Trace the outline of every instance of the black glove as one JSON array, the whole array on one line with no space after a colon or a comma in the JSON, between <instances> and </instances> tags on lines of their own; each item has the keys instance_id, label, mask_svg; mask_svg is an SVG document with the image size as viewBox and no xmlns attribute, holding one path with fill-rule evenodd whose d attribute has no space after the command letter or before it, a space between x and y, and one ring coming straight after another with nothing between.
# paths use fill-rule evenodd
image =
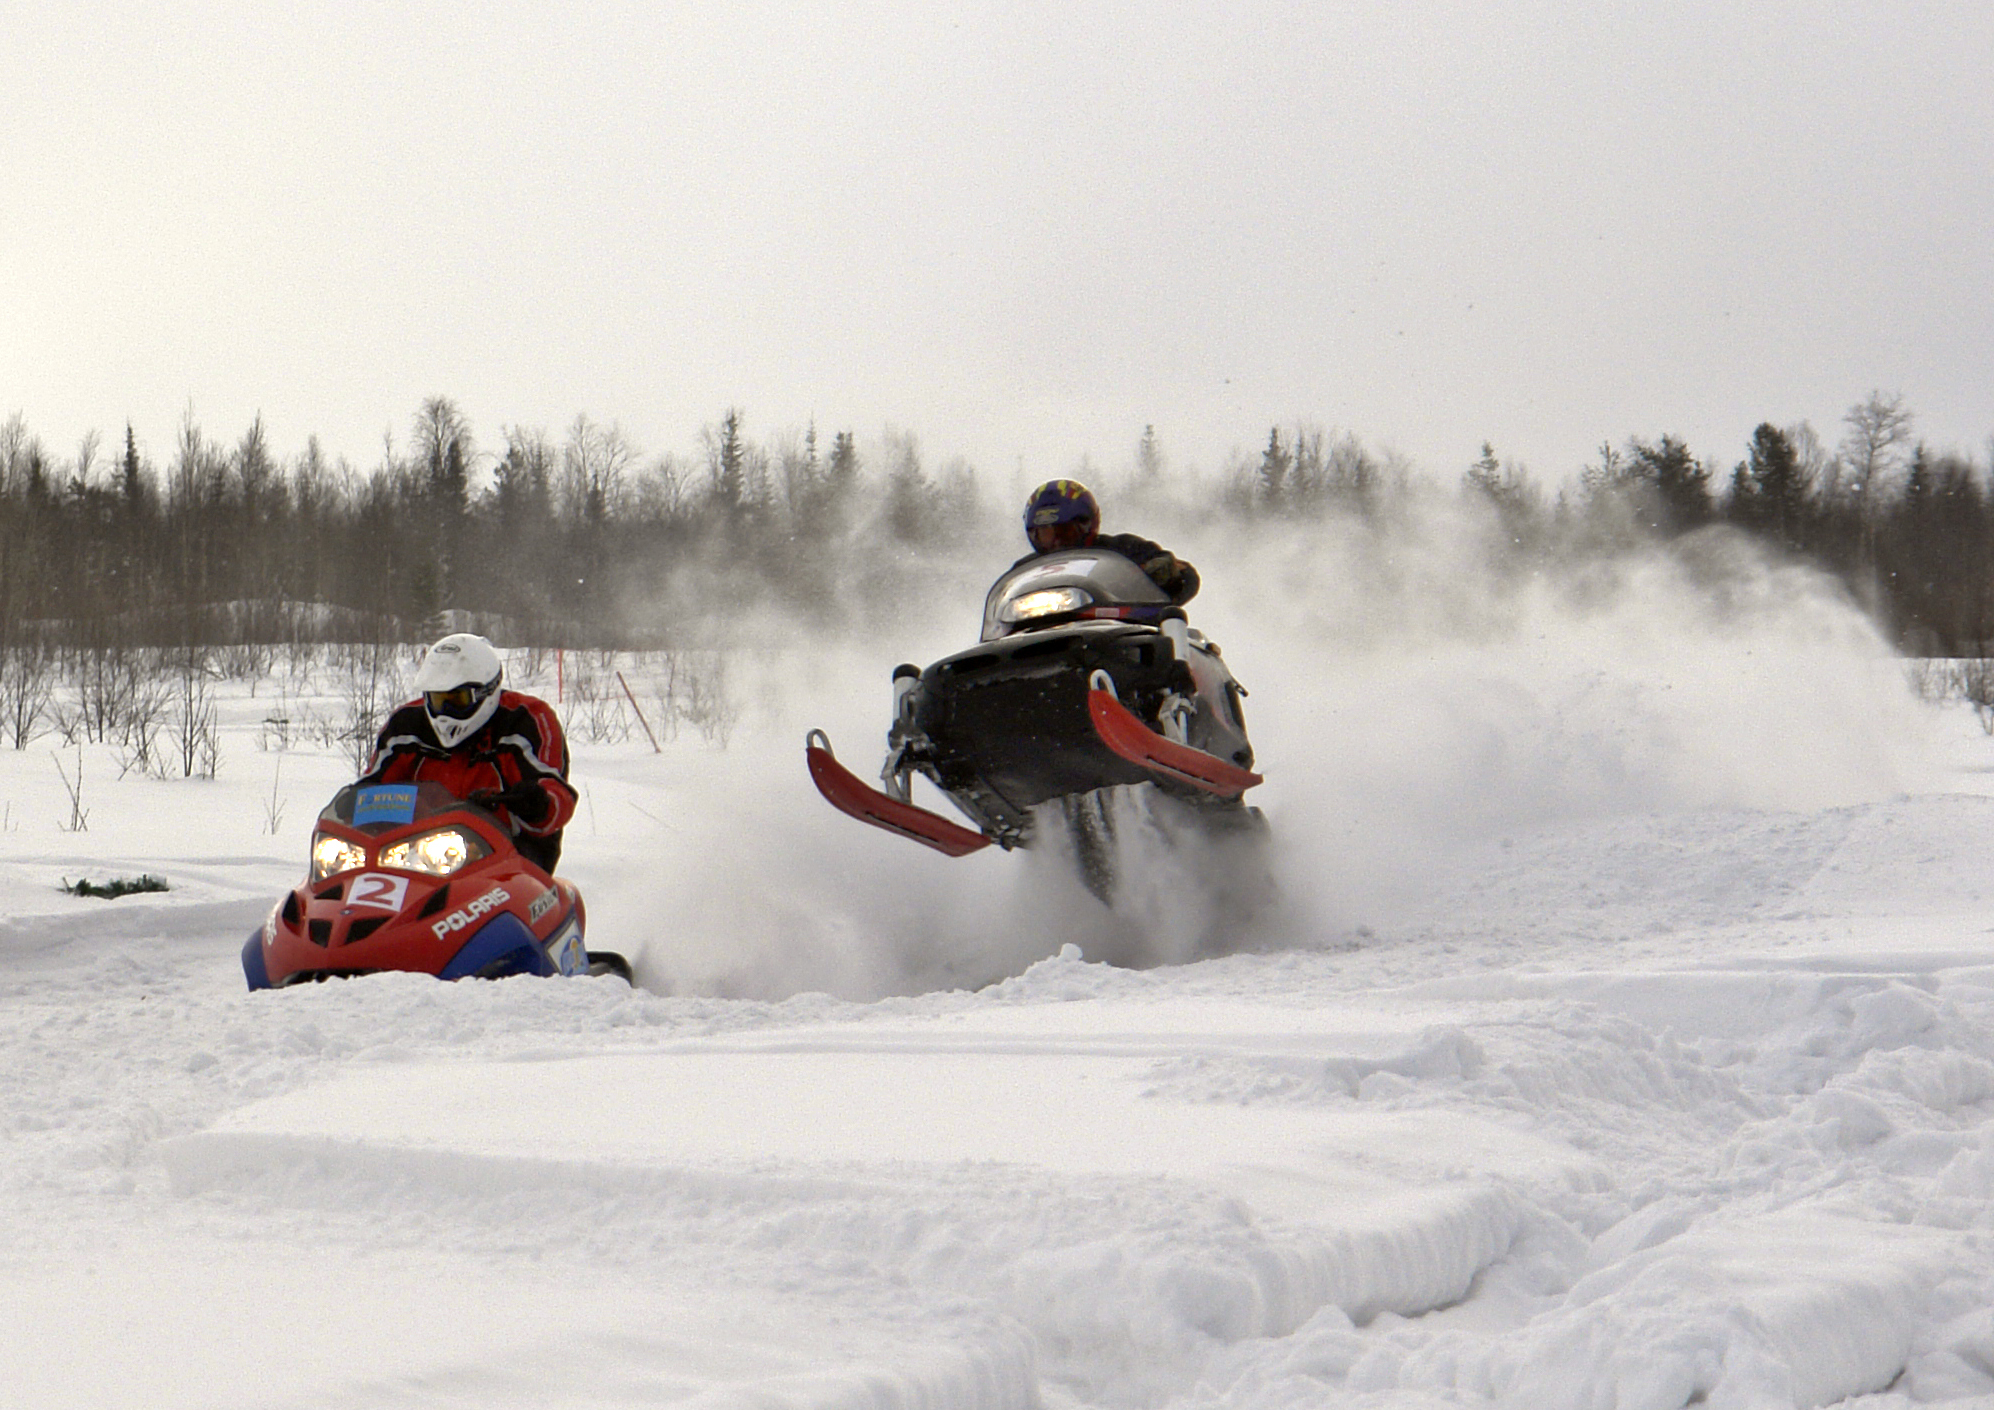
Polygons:
<instances>
[{"instance_id":1,"label":"black glove","mask_svg":"<svg viewBox=\"0 0 1994 1410\"><path fill-rule=\"evenodd\" d=\"M546 790L537 783L525 782L500 790L486 789L473 791L467 800L489 810L502 808L519 822L527 826L538 826L553 814L554 805Z\"/></svg>"}]
</instances>

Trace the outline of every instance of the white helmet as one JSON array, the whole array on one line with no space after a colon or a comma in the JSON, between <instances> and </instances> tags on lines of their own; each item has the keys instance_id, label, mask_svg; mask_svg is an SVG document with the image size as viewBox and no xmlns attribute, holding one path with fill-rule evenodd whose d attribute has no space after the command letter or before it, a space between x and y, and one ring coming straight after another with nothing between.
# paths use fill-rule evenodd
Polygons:
<instances>
[{"instance_id":1,"label":"white helmet","mask_svg":"<svg viewBox=\"0 0 1994 1410\"><path fill-rule=\"evenodd\" d=\"M422 693L426 713L441 745L451 749L485 725L498 706L504 666L488 639L467 632L444 636L429 649L415 677L414 685Z\"/></svg>"}]
</instances>

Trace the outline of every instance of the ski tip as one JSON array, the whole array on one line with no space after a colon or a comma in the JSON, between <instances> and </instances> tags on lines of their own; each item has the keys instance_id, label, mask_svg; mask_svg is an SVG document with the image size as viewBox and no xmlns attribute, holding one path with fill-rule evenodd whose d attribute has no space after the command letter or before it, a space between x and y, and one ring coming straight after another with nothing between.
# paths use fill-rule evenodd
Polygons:
<instances>
[{"instance_id":1,"label":"ski tip","mask_svg":"<svg viewBox=\"0 0 1994 1410\"><path fill-rule=\"evenodd\" d=\"M892 798L860 781L836 760L822 731L812 730L806 737L806 757L811 778L822 796L836 808L847 815L952 856L964 856L990 845L990 836L963 827L926 810Z\"/></svg>"},{"instance_id":2,"label":"ski tip","mask_svg":"<svg viewBox=\"0 0 1994 1410\"><path fill-rule=\"evenodd\" d=\"M1111 751L1155 774L1221 797L1235 797L1262 782L1264 776L1226 760L1159 735L1119 702L1111 692L1090 688L1088 699L1089 711L1099 737Z\"/></svg>"}]
</instances>

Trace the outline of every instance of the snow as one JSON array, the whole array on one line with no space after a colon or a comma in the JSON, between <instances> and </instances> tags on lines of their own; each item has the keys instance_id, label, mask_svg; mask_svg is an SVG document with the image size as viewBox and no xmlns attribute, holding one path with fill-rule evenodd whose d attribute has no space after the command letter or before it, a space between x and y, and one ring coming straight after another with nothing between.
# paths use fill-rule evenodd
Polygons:
<instances>
[{"instance_id":1,"label":"snow","mask_svg":"<svg viewBox=\"0 0 1994 1410\"><path fill-rule=\"evenodd\" d=\"M1147 881L1111 916L1047 854L941 859L838 817L808 789L800 742L818 724L862 760L883 718L888 658L796 644L742 656L742 717L729 739L576 743L584 800L563 865L589 898L592 940L630 953L641 987L601 978L446 985L402 974L250 995L236 961L243 940L302 871L311 816L350 766L331 748L261 748L269 686L225 685L222 769L213 781L119 777L113 750L45 739L0 759L0 1404L72 1406L1178 1407L1182 1409L1994 1405L1994 742L1962 704L1919 704L1847 609L1802 593L1710 614L1689 586L1665 580L1603 603L1523 603L1487 637L1297 653L1347 630L1318 620L1206 623L1250 687L1280 898L1247 926L1224 929L1197 873L1137 837ZM61 882L153 873L173 889L107 901L63 895ZM84 777L79 832L49 748ZM286 686L291 705L337 687L326 678Z\"/></svg>"}]
</instances>

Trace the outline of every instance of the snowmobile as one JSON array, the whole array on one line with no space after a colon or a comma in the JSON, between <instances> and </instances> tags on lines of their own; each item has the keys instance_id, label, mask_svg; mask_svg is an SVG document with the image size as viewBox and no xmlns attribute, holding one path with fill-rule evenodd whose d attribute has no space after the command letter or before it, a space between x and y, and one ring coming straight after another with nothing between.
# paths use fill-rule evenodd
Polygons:
<instances>
[{"instance_id":1,"label":"snowmobile","mask_svg":"<svg viewBox=\"0 0 1994 1410\"><path fill-rule=\"evenodd\" d=\"M1099 832L1111 824L1103 790L1149 784L1212 832L1262 827L1258 810L1244 806L1243 792L1260 782L1242 716L1243 689L1226 666L1218 646L1188 626L1184 613L1134 562L1109 550L1080 548L1033 557L998 578L986 600L979 644L921 669L908 663L893 670L894 710L880 790L869 787L838 762L823 730L808 733L805 753L814 782L828 801L849 815L956 857L996 844L1005 850L1032 843L1040 805L1057 804L1075 833L1084 877L1099 895L1109 882L1100 872ZM911 802L911 781L917 773L936 785L973 826L966 827Z\"/></svg>"},{"instance_id":2,"label":"snowmobile","mask_svg":"<svg viewBox=\"0 0 1994 1410\"><path fill-rule=\"evenodd\" d=\"M432 782L348 785L338 792L316 820L308 879L279 902L241 951L250 990L384 971L414 971L448 979L515 975L632 975L628 961L613 952L585 948L583 900L573 883L552 877L518 851L505 825L491 813Z\"/></svg>"}]
</instances>

